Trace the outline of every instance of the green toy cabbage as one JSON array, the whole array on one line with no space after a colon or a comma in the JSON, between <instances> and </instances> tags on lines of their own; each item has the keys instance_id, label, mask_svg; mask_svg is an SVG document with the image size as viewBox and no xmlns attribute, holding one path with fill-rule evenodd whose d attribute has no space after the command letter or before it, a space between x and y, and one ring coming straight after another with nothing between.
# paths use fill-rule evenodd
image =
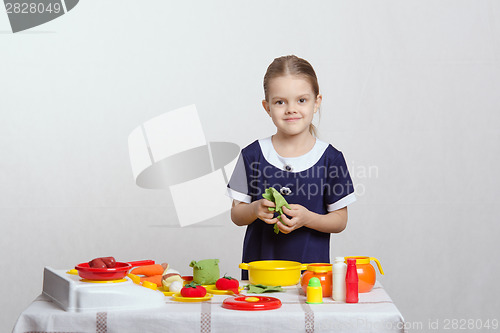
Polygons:
<instances>
[{"instance_id":1,"label":"green toy cabbage","mask_svg":"<svg viewBox=\"0 0 500 333\"><path fill-rule=\"evenodd\" d=\"M218 264L220 259L204 259L206 260L194 261L194 260L188 265L193 268L193 281L198 284L207 285L215 284L220 277L220 273Z\"/></svg>"},{"instance_id":2,"label":"green toy cabbage","mask_svg":"<svg viewBox=\"0 0 500 333\"><path fill-rule=\"evenodd\" d=\"M275 188L271 187L268 187L262 195L262 197L266 199L275 203L277 207L269 207L268 210L272 212L276 212L275 211L279 213L278 220L284 224L286 225L282 220L283 210L282 206L284 206L289 209L291 209L289 205L282 195ZM279 233L279 229L276 222L276 224L274 224L274 231L277 235Z\"/></svg>"}]
</instances>

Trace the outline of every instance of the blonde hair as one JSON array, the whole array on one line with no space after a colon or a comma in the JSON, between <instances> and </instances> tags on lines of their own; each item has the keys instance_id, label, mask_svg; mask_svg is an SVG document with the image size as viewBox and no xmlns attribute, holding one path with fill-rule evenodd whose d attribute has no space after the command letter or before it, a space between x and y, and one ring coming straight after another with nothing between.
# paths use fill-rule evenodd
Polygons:
<instances>
[{"instance_id":1,"label":"blonde hair","mask_svg":"<svg viewBox=\"0 0 500 333\"><path fill-rule=\"evenodd\" d=\"M311 64L306 60L293 55L279 57L274 59L272 63L268 67L263 82L264 93L266 102L269 102L268 95L270 81L274 78L287 75L294 75L301 76L308 80L316 97L319 95L319 86L316 74ZM311 123L309 127L309 130L312 135L317 136L317 128Z\"/></svg>"}]
</instances>

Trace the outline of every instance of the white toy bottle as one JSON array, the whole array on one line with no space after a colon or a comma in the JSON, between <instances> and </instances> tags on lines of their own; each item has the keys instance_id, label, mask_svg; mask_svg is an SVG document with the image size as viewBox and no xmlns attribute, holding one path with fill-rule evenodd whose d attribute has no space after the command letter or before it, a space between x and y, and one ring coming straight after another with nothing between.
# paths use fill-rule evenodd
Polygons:
<instances>
[{"instance_id":1,"label":"white toy bottle","mask_svg":"<svg viewBox=\"0 0 500 333\"><path fill-rule=\"evenodd\" d=\"M334 263L332 267L332 296L333 300L345 302L346 292L346 274L347 266L344 261L344 257L335 257Z\"/></svg>"}]
</instances>

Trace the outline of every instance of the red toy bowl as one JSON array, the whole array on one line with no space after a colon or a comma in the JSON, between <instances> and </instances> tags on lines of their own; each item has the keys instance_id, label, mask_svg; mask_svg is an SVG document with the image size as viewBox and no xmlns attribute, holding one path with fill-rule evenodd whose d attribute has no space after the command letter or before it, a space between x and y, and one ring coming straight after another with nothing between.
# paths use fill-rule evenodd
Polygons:
<instances>
[{"instance_id":1,"label":"red toy bowl","mask_svg":"<svg viewBox=\"0 0 500 333\"><path fill-rule=\"evenodd\" d=\"M89 263L81 263L74 267L78 272L79 276L85 279L89 280L93 280L104 281L121 279L125 277L131 268L136 267L136 266L151 265L155 264L155 261L151 260L141 260L143 261L123 262L116 262L116 266L113 268L95 268L89 267Z\"/></svg>"}]
</instances>

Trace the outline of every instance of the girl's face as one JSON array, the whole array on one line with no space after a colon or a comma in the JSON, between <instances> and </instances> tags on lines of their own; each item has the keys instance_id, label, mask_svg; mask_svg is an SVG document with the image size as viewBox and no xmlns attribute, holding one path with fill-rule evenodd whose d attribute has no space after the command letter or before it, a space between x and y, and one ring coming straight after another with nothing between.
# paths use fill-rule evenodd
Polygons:
<instances>
[{"instance_id":1,"label":"girl's face","mask_svg":"<svg viewBox=\"0 0 500 333\"><path fill-rule=\"evenodd\" d=\"M309 133L309 127L312 122L314 114L319 108L322 99L321 95L316 96L308 80L300 76L294 75L287 75L274 78L269 82L268 95L269 101L263 100L263 106L271 117L277 129L278 133L294 136L300 134Z\"/></svg>"}]
</instances>

